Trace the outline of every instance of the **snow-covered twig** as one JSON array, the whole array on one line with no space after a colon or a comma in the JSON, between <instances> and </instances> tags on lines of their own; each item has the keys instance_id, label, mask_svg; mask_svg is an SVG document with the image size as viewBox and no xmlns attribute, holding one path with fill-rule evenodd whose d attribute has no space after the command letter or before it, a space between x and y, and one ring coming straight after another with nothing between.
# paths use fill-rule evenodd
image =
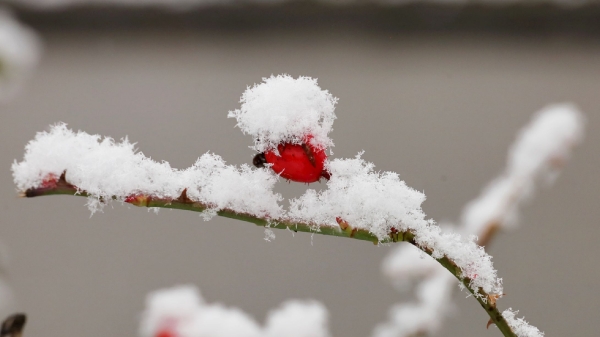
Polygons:
<instances>
[{"instance_id":1,"label":"snow-covered twig","mask_svg":"<svg viewBox=\"0 0 600 337\"><path fill-rule=\"evenodd\" d=\"M119 142L113 139L70 130L63 123L52 126L48 132L41 132L27 145L23 161L13 163L12 170L17 189L27 197L61 194L87 196L90 209L94 212L113 200L145 207L186 209L201 212L205 220L217 215L248 221L261 226L360 239L380 243L406 241L432 257L462 283L474 296L505 336L518 336L496 307L496 300L502 296L502 282L493 266L491 258L477 242L474 235L461 236L459 231L444 231L431 220L426 219L420 205L425 199L424 194L409 187L394 172L376 172L373 164L363 160L360 154L350 159L334 159L326 162L327 189L318 192L310 189L297 199L291 200L289 209L285 210L279 203L283 198L272 190L279 177L271 170L268 159L256 169L244 164L240 167L228 165L218 155L207 153L200 157L193 166L183 170L174 169L166 162L157 162L138 152L126 138ZM284 158L278 150L282 144L297 147L297 152L279 162L291 168L306 168L298 158L304 156L306 165L316 165L312 148L322 151L333 143L328 137L335 115L333 111L337 99L318 87L316 80L305 77L294 79L286 74L263 79L262 83L248 89L242 97L240 109L230 112L229 116L236 118L242 131L253 136L256 151L268 151ZM397 307L395 322L406 322L404 315L420 315L420 321L412 320L413 326L400 332L393 324L378 330L383 337L406 331L431 332L439 325L433 320L446 312L442 304L447 302L449 277L435 277L420 287L419 296L425 306ZM534 172L541 171L531 165L521 165ZM554 128L557 123L546 123ZM568 125L562 119L560 125Z\"/></svg>"},{"instance_id":2,"label":"snow-covered twig","mask_svg":"<svg viewBox=\"0 0 600 337\"><path fill-rule=\"evenodd\" d=\"M569 156L572 148L580 142L583 136L584 117L573 105L551 105L537 113L529 124L519 134L509 153L507 166L504 173L493 181L485 188L480 196L465 206L462 223L456 230L466 235L478 235L478 243L483 246L491 241L498 229L515 227L521 205L531 198L537 184L551 185ZM455 281L440 272L440 268L427 257L421 256L409 247L398 247L384 262L384 273L395 283L399 283L404 286L417 279L422 278L420 288L432 283L438 284L439 297L449 300L454 288ZM414 310L401 310L393 309L390 313L390 322L378 328L376 336L383 337L391 335L402 336L430 335L436 332L446 315L449 303L445 301L427 301L421 299L418 303L408 306ZM521 319L515 319L514 311L508 310L502 314L518 337L540 337L544 334ZM413 318L415 311L420 313L420 321ZM410 320L411 325L404 324Z\"/></svg>"},{"instance_id":3,"label":"snow-covered twig","mask_svg":"<svg viewBox=\"0 0 600 337\"><path fill-rule=\"evenodd\" d=\"M302 223L297 208L288 215L277 204L279 197L269 189L269 182L277 177L262 169L238 169L227 166L217 155L207 154L200 158L194 166L185 170L173 170L166 162L158 163L133 150L133 145L126 140L116 143L111 139L68 130L64 124L57 124L48 132L41 132L28 144L24 162L13 163L13 173L18 189L27 197L63 194L88 196L88 207L94 210L113 199L143 207L161 207L206 212L211 216L218 215L250 222L263 226L360 239L378 243L407 241L432 256L467 287L506 336L515 336L492 302L487 300L502 294L501 281L491 263L491 258L472 240L465 240L456 234L443 234L434 223L424 220L419 208L411 209L409 205L398 204L401 211L393 210L376 227L366 227L314 222L317 216L312 208L317 203L308 201L320 200L327 205L329 194L319 195L310 189L298 200L304 200L299 207L306 207L308 216ZM369 198L349 205L332 204L330 209L343 211L342 215L349 219L359 219L359 215L369 209L382 211L373 199L390 198L391 201L407 197L404 193L387 195L381 181L399 184L397 175L372 173L373 167L356 158L351 160L350 168L362 167L364 178L374 184L361 184L364 193L347 193L356 197ZM345 175L340 172L339 176L334 174L328 183L330 195L337 195L336 188L348 189L348 182L354 182L355 175ZM408 223L388 222L396 216L404 216ZM363 221L368 220L370 214L364 213ZM248 199L263 200L254 204ZM383 228L391 228L385 235ZM371 217L382 216L374 212ZM371 185L373 190L364 190ZM356 204L357 210L351 208Z\"/></svg>"}]
</instances>

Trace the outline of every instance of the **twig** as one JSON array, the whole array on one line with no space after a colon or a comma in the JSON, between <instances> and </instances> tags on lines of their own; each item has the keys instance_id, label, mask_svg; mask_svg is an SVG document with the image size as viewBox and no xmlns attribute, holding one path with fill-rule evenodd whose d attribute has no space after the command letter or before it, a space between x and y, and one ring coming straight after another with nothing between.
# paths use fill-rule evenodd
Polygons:
<instances>
[{"instance_id":1,"label":"twig","mask_svg":"<svg viewBox=\"0 0 600 337\"><path fill-rule=\"evenodd\" d=\"M21 337L23 329L26 323L27 318L25 314L21 313L16 313L6 318L2 323L0 333L0 337Z\"/></svg>"}]
</instances>

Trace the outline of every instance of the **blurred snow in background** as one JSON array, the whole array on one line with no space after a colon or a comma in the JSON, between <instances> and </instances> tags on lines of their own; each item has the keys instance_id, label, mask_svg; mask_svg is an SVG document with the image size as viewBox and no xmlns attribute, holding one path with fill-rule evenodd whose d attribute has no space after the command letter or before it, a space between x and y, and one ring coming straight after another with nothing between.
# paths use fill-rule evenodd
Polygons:
<instances>
[{"instance_id":1,"label":"blurred snow in background","mask_svg":"<svg viewBox=\"0 0 600 337\"><path fill-rule=\"evenodd\" d=\"M35 33L29 28L16 20L9 11L0 8L0 102L10 99L16 93L23 83L30 75L39 61L41 52L41 47L40 42Z\"/></svg>"}]
</instances>

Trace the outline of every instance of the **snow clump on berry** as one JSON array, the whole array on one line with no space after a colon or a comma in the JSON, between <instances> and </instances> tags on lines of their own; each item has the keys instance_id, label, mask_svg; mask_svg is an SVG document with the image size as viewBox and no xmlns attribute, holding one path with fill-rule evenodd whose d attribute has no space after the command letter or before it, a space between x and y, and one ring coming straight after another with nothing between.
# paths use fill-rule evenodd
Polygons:
<instances>
[{"instance_id":1,"label":"snow clump on berry","mask_svg":"<svg viewBox=\"0 0 600 337\"><path fill-rule=\"evenodd\" d=\"M317 85L317 80L309 77L300 77L296 79L286 74L263 78L263 82L247 88L240 100L241 108L229 112L228 118L236 118L238 127L245 133L254 136L254 149L259 152L277 149L277 145L283 143L290 143L299 144L305 142L308 136L312 136L310 143L318 149L322 149L333 146L333 142L327 135L332 129L333 122L336 118L334 111L337 100L327 90L323 90Z\"/></svg>"}]
</instances>

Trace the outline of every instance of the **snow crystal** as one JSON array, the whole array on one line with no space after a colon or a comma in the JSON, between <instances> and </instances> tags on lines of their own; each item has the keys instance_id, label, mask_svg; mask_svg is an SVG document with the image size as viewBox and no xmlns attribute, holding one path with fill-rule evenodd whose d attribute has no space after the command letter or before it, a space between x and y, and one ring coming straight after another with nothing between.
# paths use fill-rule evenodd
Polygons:
<instances>
[{"instance_id":1,"label":"snow crystal","mask_svg":"<svg viewBox=\"0 0 600 337\"><path fill-rule=\"evenodd\" d=\"M205 303L196 289L188 286L183 286L151 293L148 297L140 328L140 336L145 337L155 337L165 330L179 337L277 337L281 336L292 337L330 337L327 328L327 321L328 313L321 303L313 301L288 301L280 308L269 313L265 327L261 327L249 316L237 308L227 308L220 304L209 304Z\"/></svg>"},{"instance_id":2,"label":"snow crystal","mask_svg":"<svg viewBox=\"0 0 600 337\"><path fill-rule=\"evenodd\" d=\"M522 318L516 318L516 314L518 314L518 311L513 311L511 307L502 313L502 315L508 324L518 337L543 337L544 333L537 328L531 325Z\"/></svg>"},{"instance_id":3,"label":"snow crystal","mask_svg":"<svg viewBox=\"0 0 600 337\"><path fill-rule=\"evenodd\" d=\"M136 151L133 145L126 138L118 142L110 138L69 130L65 124L58 124L51 127L49 131L38 133L34 139L27 144L23 161L12 165L13 177L19 191L24 191L29 188L39 187L45 179L55 179L66 171L66 180L91 195L88 204L94 210L103 203L98 200L122 200L131 195L141 194L161 198L178 198L187 187L187 195L191 200L205 204L213 210L208 215L225 208L262 217L275 217L281 215L282 209L278 203L281 199L280 195L271 191L278 177L264 169L254 169L247 165L239 167L226 165L222 158L214 154L207 153L201 156L193 166L185 170L172 169L168 162L157 162Z\"/></svg>"},{"instance_id":4,"label":"snow crystal","mask_svg":"<svg viewBox=\"0 0 600 337\"><path fill-rule=\"evenodd\" d=\"M276 149L278 144L285 142L300 143L305 142L308 135L312 136L311 143L317 148L326 148L334 145L328 134L332 129L333 122L336 117L334 111L337 99L326 90L322 90L317 84L317 80L309 77L299 77L295 79L288 75L278 75L263 79L263 83L256 84L245 91L240 100L241 108L229 112L228 117L236 118L238 127L246 134L253 135L255 144L254 149L259 152Z\"/></svg>"},{"instance_id":5,"label":"snow crystal","mask_svg":"<svg viewBox=\"0 0 600 337\"><path fill-rule=\"evenodd\" d=\"M6 11L0 9L0 99L7 99L12 97L17 92L23 81L29 77L33 69L39 61L41 50L40 42L34 32L30 29L21 24Z\"/></svg>"},{"instance_id":6,"label":"snow crystal","mask_svg":"<svg viewBox=\"0 0 600 337\"><path fill-rule=\"evenodd\" d=\"M483 190L480 197L468 204L463 212L463 225L466 232L481 235L490 225L509 226L516 224L518 217L518 211L521 204L529 199L534 191L536 182L540 180L548 185L553 182L559 172L562 165L569 157L572 147L581 141L583 134L584 117L574 106L567 104L549 106L536 114L528 126L523 129L510 149L506 171Z\"/></svg>"},{"instance_id":7,"label":"snow crystal","mask_svg":"<svg viewBox=\"0 0 600 337\"><path fill-rule=\"evenodd\" d=\"M276 238L276 236L272 229L271 229L267 227L264 230L264 236L265 234L264 240L268 242L270 242Z\"/></svg>"}]
</instances>

